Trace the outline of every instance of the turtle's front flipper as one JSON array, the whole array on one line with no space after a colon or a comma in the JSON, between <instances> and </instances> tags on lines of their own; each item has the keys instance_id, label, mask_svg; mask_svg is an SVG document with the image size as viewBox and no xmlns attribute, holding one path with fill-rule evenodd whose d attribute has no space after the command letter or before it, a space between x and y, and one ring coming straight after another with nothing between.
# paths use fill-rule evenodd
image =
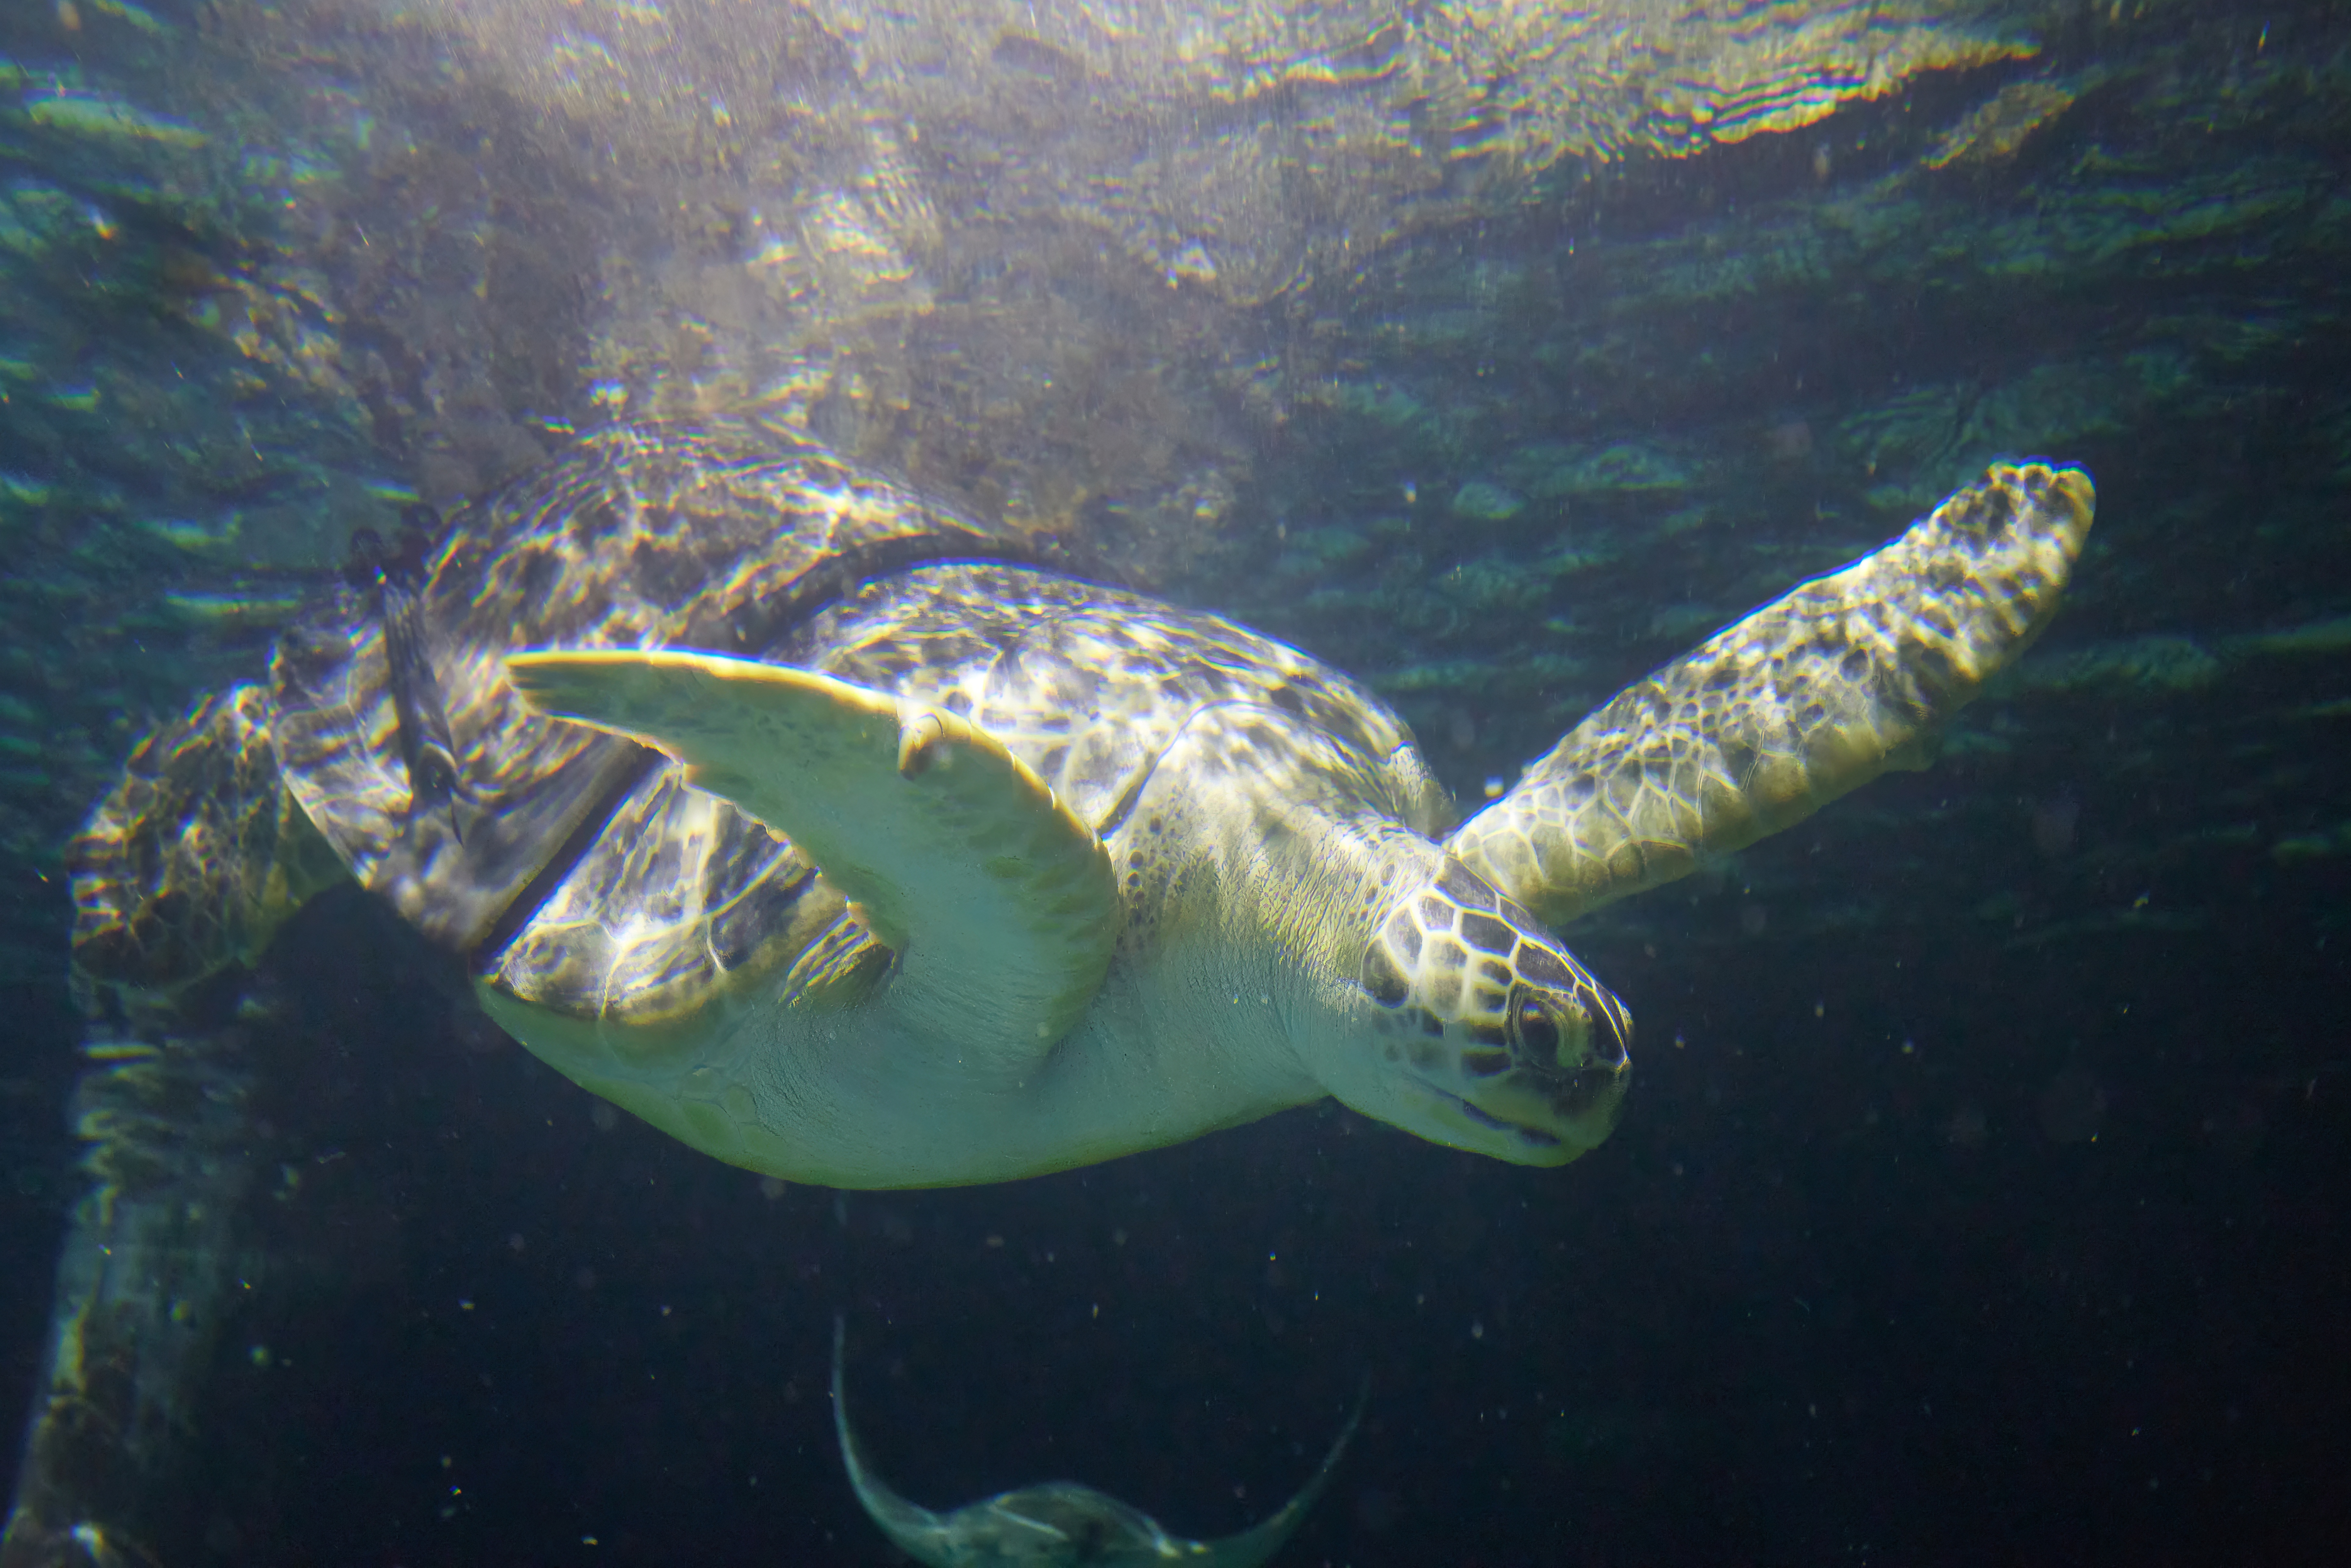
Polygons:
<instances>
[{"instance_id":1,"label":"turtle's front flipper","mask_svg":"<svg viewBox=\"0 0 2351 1568\"><path fill-rule=\"evenodd\" d=\"M1119 908L1114 877L1102 843L1001 741L949 713L804 671L706 654L664 651L517 653L507 664L515 688L542 711L633 737L683 760L688 783L730 800L796 845L852 902L852 911L899 958L893 999L914 1037L955 1041L959 1071L1022 1080L1089 1005L1107 969L1118 932Z\"/></svg>"},{"instance_id":2,"label":"turtle's front flipper","mask_svg":"<svg viewBox=\"0 0 2351 1568\"><path fill-rule=\"evenodd\" d=\"M1889 768L1923 767L1933 731L2036 637L2051 618L2093 517L2094 490L2084 470L1998 465L1886 546L1840 571L1802 585L1627 689L1587 718L1505 795L1457 830L1447 849L1552 925L1689 872L1702 854L1729 852L1784 828Z\"/></svg>"}]
</instances>

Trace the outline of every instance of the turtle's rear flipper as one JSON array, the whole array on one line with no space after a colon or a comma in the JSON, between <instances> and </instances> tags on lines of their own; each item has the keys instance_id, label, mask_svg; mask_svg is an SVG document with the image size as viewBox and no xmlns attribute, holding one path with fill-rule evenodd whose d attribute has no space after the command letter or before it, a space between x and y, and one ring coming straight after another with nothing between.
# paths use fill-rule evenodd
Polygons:
<instances>
[{"instance_id":1,"label":"turtle's rear flipper","mask_svg":"<svg viewBox=\"0 0 2351 1568\"><path fill-rule=\"evenodd\" d=\"M349 879L340 861L287 789L270 740L267 696L258 686L244 685L204 701L184 719L159 730L134 751L118 785L95 809L68 852L76 905L72 959L80 982L147 998L176 992L230 967L256 960L287 917L316 894Z\"/></svg>"},{"instance_id":2,"label":"turtle's rear flipper","mask_svg":"<svg viewBox=\"0 0 2351 1568\"><path fill-rule=\"evenodd\" d=\"M1783 829L1887 769L1924 766L1935 730L2033 641L2050 620L2093 518L2094 489L2081 468L1998 465L1886 546L1838 572L1801 585L1622 693L1583 722L1509 792L1455 831L1447 849L1554 925L1614 899L1685 875L1703 854L1727 853Z\"/></svg>"},{"instance_id":3,"label":"turtle's rear flipper","mask_svg":"<svg viewBox=\"0 0 2351 1568\"><path fill-rule=\"evenodd\" d=\"M683 760L688 783L732 801L810 857L878 939L899 955L892 1003L916 1037L956 1040L960 1069L1021 1081L1085 1010L1107 969L1120 920L1114 877L1102 843L1001 741L949 713L804 671L717 656L667 651L517 653L507 664L516 689L540 710L632 737Z\"/></svg>"}]
</instances>

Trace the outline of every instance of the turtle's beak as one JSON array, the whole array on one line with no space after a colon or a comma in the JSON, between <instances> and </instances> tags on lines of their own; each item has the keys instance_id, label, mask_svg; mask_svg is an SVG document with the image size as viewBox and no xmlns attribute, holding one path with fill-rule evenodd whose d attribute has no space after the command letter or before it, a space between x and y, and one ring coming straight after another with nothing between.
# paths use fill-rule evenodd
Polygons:
<instances>
[{"instance_id":1,"label":"turtle's beak","mask_svg":"<svg viewBox=\"0 0 2351 1568\"><path fill-rule=\"evenodd\" d=\"M1477 1040L1411 1076L1436 1126L1416 1125L1412 1129L1446 1144L1521 1164L1549 1166L1565 1163L1604 1142L1617 1124L1629 1079L1632 1023L1621 1002L1595 984L1573 995L1529 989L1514 995L1507 1053Z\"/></svg>"},{"instance_id":2,"label":"turtle's beak","mask_svg":"<svg viewBox=\"0 0 2351 1568\"><path fill-rule=\"evenodd\" d=\"M1421 1085L1432 1097L1453 1102L1471 1138L1443 1141L1517 1163L1548 1166L1564 1164L1604 1142L1618 1122L1629 1077L1629 1062L1621 1059L1614 1067L1592 1066L1566 1074L1518 1068L1477 1086L1471 1093L1458 1094L1426 1080Z\"/></svg>"}]
</instances>

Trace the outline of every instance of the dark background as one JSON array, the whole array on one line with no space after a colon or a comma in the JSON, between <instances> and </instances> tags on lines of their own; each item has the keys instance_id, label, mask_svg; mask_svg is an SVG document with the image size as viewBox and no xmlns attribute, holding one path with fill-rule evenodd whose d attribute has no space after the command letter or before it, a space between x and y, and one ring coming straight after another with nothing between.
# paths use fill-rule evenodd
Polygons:
<instances>
[{"instance_id":1,"label":"dark background","mask_svg":"<svg viewBox=\"0 0 2351 1568\"><path fill-rule=\"evenodd\" d=\"M888 1561L840 1475L825 1389L831 1312L851 1317L852 1409L886 1478L939 1508L1054 1476L1085 1479L1198 1535L1242 1527L1311 1470L1362 1372L1376 1384L1360 1443L1291 1550L1305 1563L2328 1561L2344 1535L2345 1109L2351 1061L2325 1009L2342 967L2322 936L2339 888L2247 886L2237 926L2024 946L1928 929L1716 943L1703 922L1739 892L1676 895L1651 926L1583 946L1640 1020L1637 1085L1613 1141L1565 1171L1525 1171L1433 1147L1328 1107L1050 1180L957 1192L852 1196L761 1186L622 1118L600 1130L585 1097L452 1009L392 923L355 897L331 901L277 956L288 988L277 1089L306 1105L315 1150L270 1221L277 1270L226 1338L205 1441L225 1556L256 1563ZM16 1345L37 1340L42 1255L24 1247L6 1273ZM1856 866L1794 842L1767 850L1824 901Z\"/></svg>"}]
</instances>

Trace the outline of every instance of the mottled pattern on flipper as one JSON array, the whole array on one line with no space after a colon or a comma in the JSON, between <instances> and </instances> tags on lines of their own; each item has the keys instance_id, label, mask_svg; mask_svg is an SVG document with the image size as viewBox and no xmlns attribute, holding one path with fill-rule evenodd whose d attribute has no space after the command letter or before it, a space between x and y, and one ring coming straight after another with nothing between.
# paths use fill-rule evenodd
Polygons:
<instances>
[{"instance_id":1,"label":"mottled pattern on flipper","mask_svg":"<svg viewBox=\"0 0 2351 1568\"><path fill-rule=\"evenodd\" d=\"M340 864L286 789L267 729L268 705L262 688L246 685L202 701L187 716L150 735L131 755L121 779L93 812L68 852L76 904L73 952L77 970L99 984L149 992L166 992L258 956L285 918L314 894L346 878Z\"/></svg>"},{"instance_id":2,"label":"mottled pattern on flipper","mask_svg":"<svg viewBox=\"0 0 2351 1568\"><path fill-rule=\"evenodd\" d=\"M1921 766L1933 731L2032 643L2052 616L2092 520L2095 493L2085 471L2039 465L1997 466L1886 546L1840 571L1802 585L1627 689L1583 722L1505 795L1457 831L1447 848L1554 925L1612 900L1685 875L1704 854L1729 852L1781 830L1889 768Z\"/></svg>"}]
</instances>

